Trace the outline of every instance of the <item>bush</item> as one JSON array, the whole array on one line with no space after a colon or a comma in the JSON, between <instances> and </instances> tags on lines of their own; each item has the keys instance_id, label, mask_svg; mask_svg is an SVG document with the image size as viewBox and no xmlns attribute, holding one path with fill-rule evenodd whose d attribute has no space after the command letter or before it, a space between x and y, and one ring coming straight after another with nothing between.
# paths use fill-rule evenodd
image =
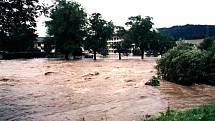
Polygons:
<instances>
[{"instance_id":1,"label":"bush","mask_svg":"<svg viewBox=\"0 0 215 121\"><path fill-rule=\"evenodd\" d=\"M157 61L157 65L156 67L158 71L158 75L164 78L168 79L169 75L169 74L172 70L171 69L172 66L175 66L170 64L172 64L172 59L178 56L191 49L193 47L187 44L181 43L176 47L175 47L167 52L168 53L163 54L162 58Z\"/></svg>"},{"instance_id":2,"label":"bush","mask_svg":"<svg viewBox=\"0 0 215 121\"><path fill-rule=\"evenodd\" d=\"M203 50L209 50L215 43L215 37L209 37L211 38L207 38L202 41L204 42L201 42L199 46L197 47Z\"/></svg>"},{"instance_id":3,"label":"bush","mask_svg":"<svg viewBox=\"0 0 215 121\"><path fill-rule=\"evenodd\" d=\"M74 49L73 54L72 52L73 56L82 56L83 55L82 50L81 48L77 48L79 49Z\"/></svg>"},{"instance_id":4,"label":"bush","mask_svg":"<svg viewBox=\"0 0 215 121\"><path fill-rule=\"evenodd\" d=\"M160 86L160 83L159 78L158 78L154 76L152 78L145 83L145 85L158 86Z\"/></svg>"},{"instance_id":5,"label":"bush","mask_svg":"<svg viewBox=\"0 0 215 121\"><path fill-rule=\"evenodd\" d=\"M207 68L208 80L210 84L215 84L215 42L212 47L208 50L208 54L207 57L208 55Z\"/></svg>"},{"instance_id":6,"label":"bush","mask_svg":"<svg viewBox=\"0 0 215 121\"><path fill-rule=\"evenodd\" d=\"M140 56L141 54L141 50L137 48L134 48L133 51L133 55L136 56Z\"/></svg>"},{"instance_id":7,"label":"bush","mask_svg":"<svg viewBox=\"0 0 215 121\"><path fill-rule=\"evenodd\" d=\"M190 85L193 83L206 83L204 82L208 81L208 63L210 59L209 55L207 51L197 49L188 44L183 43L179 43L179 45L170 50L162 56L160 60L157 61L157 65L158 64L156 67L158 71L158 75L163 78L169 81L184 85Z\"/></svg>"},{"instance_id":8,"label":"bush","mask_svg":"<svg viewBox=\"0 0 215 121\"><path fill-rule=\"evenodd\" d=\"M103 50L99 53L104 57L106 57L108 54L108 50Z\"/></svg>"}]
</instances>

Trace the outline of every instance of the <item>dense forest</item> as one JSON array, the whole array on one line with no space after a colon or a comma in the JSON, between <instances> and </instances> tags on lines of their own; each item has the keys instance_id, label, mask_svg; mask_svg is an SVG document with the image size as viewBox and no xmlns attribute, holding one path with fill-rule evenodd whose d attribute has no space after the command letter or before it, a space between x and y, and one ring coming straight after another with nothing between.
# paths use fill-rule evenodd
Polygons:
<instances>
[{"instance_id":1,"label":"dense forest","mask_svg":"<svg viewBox=\"0 0 215 121\"><path fill-rule=\"evenodd\" d=\"M188 39L186 40L195 39L201 39L212 36L215 36L215 25L191 25L187 24L189 25L178 26L174 26L169 28L160 28L158 29L159 31L171 36L175 38L176 39Z\"/></svg>"}]
</instances>

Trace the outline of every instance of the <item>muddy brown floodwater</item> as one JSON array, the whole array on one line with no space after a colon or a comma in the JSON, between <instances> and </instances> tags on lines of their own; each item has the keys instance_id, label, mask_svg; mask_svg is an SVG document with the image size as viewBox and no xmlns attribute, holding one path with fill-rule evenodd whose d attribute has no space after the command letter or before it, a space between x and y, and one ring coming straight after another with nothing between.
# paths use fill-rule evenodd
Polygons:
<instances>
[{"instance_id":1,"label":"muddy brown floodwater","mask_svg":"<svg viewBox=\"0 0 215 121\"><path fill-rule=\"evenodd\" d=\"M154 66L156 65L155 58L147 58L143 60L135 59L118 60L116 59L100 59L95 62L91 60L66 61L42 59L18 60L0 60L0 120L2 121L6 120L31 121L78 121L84 118L87 121L128 121L137 120L144 115L153 115L166 110L168 106L175 109L182 109L196 105L215 102L215 88L205 85L196 85L189 87L180 86L163 80L160 87L154 87L143 85L147 80L156 73Z\"/></svg>"}]
</instances>

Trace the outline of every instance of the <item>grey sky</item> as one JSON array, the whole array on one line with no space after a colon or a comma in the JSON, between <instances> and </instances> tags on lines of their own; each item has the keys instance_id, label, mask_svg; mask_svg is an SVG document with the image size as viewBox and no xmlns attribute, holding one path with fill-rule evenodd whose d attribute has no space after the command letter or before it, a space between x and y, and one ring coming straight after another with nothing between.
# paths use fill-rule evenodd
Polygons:
<instances>
[{"instance_id":1,"label":"grey sky","mask_svg":"<svg viewBox=\"0 0 215 121\"><path fill-rule=\"evenodd\" d=\"M169 27L174 25L195 24L209 24L214 25L215 23L215 17L214 13L215 9L214 5L215 1L213 0L75 0L78 2L83 6L88 14L95 13L93 12L98 12L102 14L103 18L110 21L111 20L113 21L115 25L119 25L124 26L124 24L130 16L142 15L143 16L149 16L153 17L154 27L158 28L159 27ZM45 30L46 32L46 28L44 26L45 17L42 17L38 18L38 23L37 32L40 36L44 36L46 35ZM48 4L51 0L45 0Z\"/></svg>"}]
</instances>

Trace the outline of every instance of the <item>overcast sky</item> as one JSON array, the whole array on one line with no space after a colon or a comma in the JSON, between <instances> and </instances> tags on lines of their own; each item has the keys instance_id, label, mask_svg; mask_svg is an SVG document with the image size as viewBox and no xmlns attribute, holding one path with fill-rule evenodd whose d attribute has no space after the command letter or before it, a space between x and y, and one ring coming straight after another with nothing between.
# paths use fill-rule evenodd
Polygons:
<instances>
[{"instance_id":1,"label":"overcast sky","mask_svg":"<svg viewBox=\"0 0 215 121\"><path fill-rule=\"evenodd\" d=\"M113 21L115 25L119 25L124 26L124 24L130 16L142 15L143 16L149 16L153 17L153 23L155 24L154 27L157 28L164 27L168 27L176 25L195 24L200 24L215 25L215 15L214 13L215 9L214 4L215 6L215 1L213 0L75 0L78 2L84 7L86 12L89 14L96 12L101 13L104 19L109 21L111 20ZM46 29L44 26L45 17L39 17L38 22L37 33L41 36L45 36L46 34ZM52 0L50 0L45 0L45 2L48 2Z\"/></svg>"}]
</instances>

